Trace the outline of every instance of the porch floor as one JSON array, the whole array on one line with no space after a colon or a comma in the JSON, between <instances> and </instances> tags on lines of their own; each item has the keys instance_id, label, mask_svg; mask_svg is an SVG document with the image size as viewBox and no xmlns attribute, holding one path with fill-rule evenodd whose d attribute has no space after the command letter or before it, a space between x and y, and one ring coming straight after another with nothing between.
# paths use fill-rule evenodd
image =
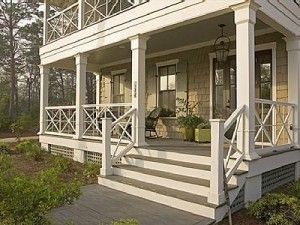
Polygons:
<instances>
[{"instance_id":1,"label":"porch floor","mask_svg":"<svg viewBox=\"0 0 300 225\"><path fill-rule=\"evenodd\" d=\"M144 149L155 150L164 151L168 151L187 154L205 156L210 157L211 153L211 147L210 143L199 143L184 141L183 140L169 139L158 138L156 139L146 139L146 141L149 146L143 147Z\"/></svg>"}]
</instances>

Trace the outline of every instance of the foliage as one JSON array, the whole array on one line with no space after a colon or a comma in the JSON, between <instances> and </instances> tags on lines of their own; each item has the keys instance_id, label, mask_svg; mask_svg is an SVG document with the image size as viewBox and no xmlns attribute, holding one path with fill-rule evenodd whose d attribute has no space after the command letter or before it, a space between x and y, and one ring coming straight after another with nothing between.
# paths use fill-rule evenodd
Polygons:
<instances>
[{"instance_id":1,"label":"foliage","mask_svg":"<svg viewBox=\"0 0 300 225\"><path fill-rule=\"evenodd\" d=\"M35 160L38 161L42 160L43 155L43 151L38 143L34 141L30 140L26 140L21 142L16 145L16 150L21 153L25 153L27 156L31 157Z\"/></svg>"},{"instance_id":2,"label":"foliage","mask_svg":"<svg viewBox=\"0 0 300 225\"><path fill-rule=\"evenodd\" d=\"M0 142L0 154L9 154L10 152L10 148L8 144L3 142Z\"/></svg>"},{"instance_id":3,"label":"foliage","mask_svg":"<svg viewBox=\"0 0 300 225\"><path fill-rule=\"evenodd\" d=\"M112 223L111 225L139 225L139 222L137 220L133 219L128 219L124 220L119 220Z\"/></svg>"},{"instance_id":4,"label":"foliage","mask_svg":"<svg viewBox=\"0 0 300 225\"><path fill-rule=\"evenodd\" d=\"M300 201L300 180L298 180L290 184L287 188L287 194L295 197L299 199Z\"/></svg>"},{"instance_id":5,"label":"foliage","mask_svg":"<svg viewBox=\"0 0 300 225\"><path fill-rule=\"evenodd\" d=\"M300 200L296 197L284 194L278 193L271 193L273 194L268 194L259 200L255 203L251 204L249 208L250 214L261 220L265 221L267 225L296 225L300 223Z\"/></svg>"},{"instance_id":6,"label":"foliage","mask_svg":"<svg viewBox=\"0 0 300 225\"><path fill-rule=\"evenodd\" d=\"M94 178L98 176L100 172L100 165L93 163L89 163L85 164L83 173L84 177L89 178Z\"/></svg>"},{"instance_id":7,"label":"foliage","mask_svg":"<svg viewBox=\"0 0 300 225\"><path fill-rule=\"evenodd\" d=\"M55 156L53 163L53 167L57 169L62 172L66 172L71 170L72 165L72 161L69 159L65 158L61 156Z\"/></svg>"},{"instance_id":8,"label":"foliage","mask_svg":"<svg viewBox=\"0 0 300 225\"><path fill-rule=\"evenodd\" d=\"M17 136L15 137L20 137L24 132L29 131L34 131L36 128L37 122L32 116L28 114L24 114L24 115L19 116L15 122L11 124L10 129L11 127L11 132Z\"/></svg>"},{"instance_id":9,"label":"foliage","mask_svg":"<svg viewBox=\"0 0 300 225\"><path fill-rule=\"evenodd\" d=\"M211 127L210 123L208 122L210 121L208 121L204 119L203 118L203 122L198 125L197 128L200 129L210 129Z\"/></svg>"},{"instance_id":10,"label":"foliage","mask_svg":"<svg viewBox=\"0 0 300 225\"><path fill-rule=\"evenodd\" d=\"M50 224L47 215L51 209L67 204L72 204L80 195L80 184L76 181L67 183L60 180L61 172L54 168L43 172L35 178L29 178L17 173L12 166L11 159L7 156L0 155L0 224L3 225L43 225Z\"/></svg>"},{"instance_id":11,"label":"foliage","mask_svg":"<svg viewBox=\"0 0 300 225\"><path fill-rule=\"evenodd\" d=\"M186 116L182 116L178 117L178 123L180 127L187 128L195 128L200 124L204 122L203 118L198 116L192 115L188 115Z\"/></svg>"}]
</instances>

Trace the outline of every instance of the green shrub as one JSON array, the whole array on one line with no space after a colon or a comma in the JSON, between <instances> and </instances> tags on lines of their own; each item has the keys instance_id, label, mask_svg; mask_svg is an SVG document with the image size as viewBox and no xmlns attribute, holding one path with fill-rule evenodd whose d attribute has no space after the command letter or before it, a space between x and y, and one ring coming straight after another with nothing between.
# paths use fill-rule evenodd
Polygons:
<instances>
[{"instance_id":1,"label":"green shrub","mask_svg":"<svg viewBox=\"0 0 300 225\"><path fill-rule=\"evenodd\" d=\"M127 219L125 220L120 220L112 222L112 224L110 225L139 225L139 222L137 220L133 219Z\"/></svg>"},{"instance_id":2,"label":"green shrub","mask_svg":"<svg viewBox=\"0 0 300 225\"><path fill-rule=\"evenodd\" d=\"M288 189L288 194L296 197L300 202L300 180L293 182L292 184L288 186L287 191Z\"/></svg>"},{"instance_id":3,"label":"green shrub","mask_svg":"<svg viewBox=\"0 0 300 225\"><path fill-rule=\"evenodd\" d=\"M10 118L6 115L2 113L0 113L0 131L8 131L12 122Z\"/></svg>"},{"instance_id":4,"label":"green shrub","mask_svg":"<svg viewBox=\"0 0 300 225\"><path fill-rule=\"evenodd\" d=\"M29 131L35 131L37 128L37 121L31 117L31 115L24 114L24 115L19 116L15 122L10 125L11 132L16 135L17 138L21 136L24 132Z\"/></svg>"},{"instance_id":5,"label":"green shrub","mask_svg":"<svg viewBox=\"0 0 300 225\"><path fill-rule=\"evenodd\" d=\"M94 178L98 176L100 172L100 165L93 163L87 163L89 164L85 164L83 173L84 177L89 178Z\"/></svg>"},{"instance_id":6,"label":"green shrub","mask_svg":"<svg viewBox=\"0 0 300 225\"><path fill-rule=\"evenodd\" d=\"M0 225L45 225L50 224L47 216L50 210L68 204L72 204L80 195L80 186L77 181L69 182L68 183L61 181L59 177L61 176L60 172L54 168L41 173L40 175L35 178L29 178L15 172L8 156L0 156Z\"/></svg>"},{"instance_id":7,"label":"green shrub","mask_svg":"<svg viewBox=\"0 0 300 225\"><path fill-rule=\"evenodd\" d=\"M42 160L43 156L43 152L44 153L40 146L37 142L30 140L27 140L23 141L18 144L17 143L16 149L18 152L23 153L37 161L38 161Z\"/></svg>"},{"instance_id":8,"label":"green shrub","mask_svg":"<svg viewBox=\"0 0 300 225\"><path fill-rule=\"evenodd\" d=\"M268 194L259 200L255 203L251 204L249 208L250 214L261 220L265 221L267 225L296 225L300 223L300 200L295 197L284 194L272 193L274 194Z\"/></svg>"},{"instance_id":9,"label":"green shrub","mask_svg":"<svg viewBox=\"0 0 300 225\"><path fill-rule=\"evenodd\" d=\"M0 142L0 154L9 154L10 152L10 148L8 144L3 142Z\"/></svg>"},{"instance_id":10,"label":"green shrub","mask_svg":"<svg viewBox=\"0 0 300 225\"><path fill-rule=\"evenodd\" d=\"M53 163L53 167L57 169L62 172L66 172L71 170L72 165L72 161L69 159L65 158L61 156L55 156Z\"/></svg>"}]
</instances>

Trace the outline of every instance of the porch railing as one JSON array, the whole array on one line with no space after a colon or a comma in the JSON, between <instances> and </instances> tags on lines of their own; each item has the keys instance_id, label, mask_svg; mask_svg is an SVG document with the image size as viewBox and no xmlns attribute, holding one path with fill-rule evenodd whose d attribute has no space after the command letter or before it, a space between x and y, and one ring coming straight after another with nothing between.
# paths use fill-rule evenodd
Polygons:
<instances>
[{"instance_id":1,"label":"porch railing","mask_svg":"<svg viewBox=\"0 0 300 225\"><path fill-rule=\"evenodd\" d=\"M77 31L79 27L78 23L79 13L79 6L78 2L76 2L62 11L58 13L52 17L47 20L48 31L47 38L47 42L50 42Z\"/></svg>"},{"instance_id":2,"label":"porch railing","mask_svg":"<svg viewBox=\"0 0 300 225\"><path fill-rule=\"evenodd\" d=\"M294 135L293 130L295 105L293 104L283 102L279 102L261 99L256 99L256 110L255 114L256 122L256 131L255 140L256 148L261 149L271 148L274 149L279 148L283 146L292 145L294 144Z\"/></svg>"},{"instance_id":3,"label":"porch railing","mask_svg":"<svg viewBox=\"0 0 300 225\"><path fill-rule=\"evenodd\" d=\"M47 116L46 119L46 134L50 134L64 136L74 136L76 132L76 107L74 106L59 106L55 107L47 107L45 108Z\"/></svg>"}]
</instances>

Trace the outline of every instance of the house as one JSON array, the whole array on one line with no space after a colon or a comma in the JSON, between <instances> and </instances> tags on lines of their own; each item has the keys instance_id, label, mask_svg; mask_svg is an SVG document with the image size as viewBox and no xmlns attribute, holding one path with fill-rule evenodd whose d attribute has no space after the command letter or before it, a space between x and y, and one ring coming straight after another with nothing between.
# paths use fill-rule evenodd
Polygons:
<instances>
[{"instance_id":1,"label":"house","mask_svg":"<svg viewBox=\"0 0 300 225\"><path fill-rule=\"evenodd\" d=\"M218 221L222 220L227 213L229 202L233 210L237 210L249 202L255 201L272 189L300 177L300 20L299 0L99 0L45 0L44 43L40 50L41 64L40 142L44 148L56 154L61 154L80 162L102 162L99 184ZM211 144L199 144L181 141L176 116L177 99L182 99L197 105L195 113L211 121ZM76 73L76 106L48 106L49 71L51 67L73 69ZM145 115L156 107L164 108L164 115L159 121L157 128L160 139L145 139ZM86 105L86 71L95 73L97 81L97 99L94 105ZM50 17L50 7L61 8L59 12Z\"/></svg>"}]
</instances>

